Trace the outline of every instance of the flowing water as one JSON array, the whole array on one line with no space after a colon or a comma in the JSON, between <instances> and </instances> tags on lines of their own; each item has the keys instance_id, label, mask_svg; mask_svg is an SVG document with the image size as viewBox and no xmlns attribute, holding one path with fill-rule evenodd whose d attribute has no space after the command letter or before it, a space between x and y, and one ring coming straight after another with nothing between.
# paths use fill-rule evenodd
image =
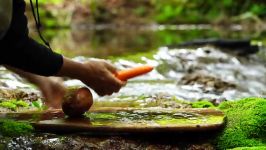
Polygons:
<instances>
[{"instance_id":1,"label":"flowing water","mask_svg":"<svg viewBox=\"0 0 266 150\"><path fill-rule=\"evenodd\" d=\"M226 32L222 29L216 29L206 25L192 25L184 26L181 25L177 26L155 26L139 28L122 28L116 29L104 27L100 27L92 29L54 30L48 30L44 33L51 43L54 50L81 62L94 58L102 58L110 60L120 69L137 66L143 64L149 64L156 67L151 73L129 81L127 85L116 95L104 97L99 97L94 93L95 100L101 100L114 101L124 99L125 101L129 97L159 97L168 96L184 100L195 101L200 99L221 100L230 100L252 96L266 96L266 74L265 61L256 54L242 56L238 56L228 50L226 51L214 47L208 46L188 48L176 47L179 43L196 39L211 38L246 39L263 39L264 32L260 32L262 33L242 31L240 26L233 26ZM7 73L5 69L1 68L0 73L2 86L10 88L18 88L31 89L32 87L16 75ZM76 80L66 80L65 84L69 86L84 85ZM260 54L265 52L261 51Z\"/></svg>"}]
</instances>

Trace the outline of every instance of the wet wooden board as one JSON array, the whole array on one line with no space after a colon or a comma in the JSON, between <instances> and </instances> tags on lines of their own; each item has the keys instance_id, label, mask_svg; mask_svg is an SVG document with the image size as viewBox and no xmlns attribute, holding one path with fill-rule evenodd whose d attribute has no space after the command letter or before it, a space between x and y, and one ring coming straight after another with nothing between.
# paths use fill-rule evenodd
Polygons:
<instances>
[{"instance_id":1,"label":"wet wooden board","mask_svg":"<svg viewBox=\"0 0 266 150\"><path fill-rule=\"evenodd\" d=\"M136 108L120 108L114 107L106 108L98 108L92 109L86 113L85 117L81 118L67 118L61 110L35 111L32 112L18 113L0 114L0 118L9 118L21 121L26 120L31 122L34 127L38 130L48 132L68 132L107 133L156 133L167 132L171 133L176 132L192 132L203 131L201 132L217 130L222 128L224 124L225 118L224 114L220 111L215 109L174 109L152 108L134 109Z\"/></svg>"}]
</instances>

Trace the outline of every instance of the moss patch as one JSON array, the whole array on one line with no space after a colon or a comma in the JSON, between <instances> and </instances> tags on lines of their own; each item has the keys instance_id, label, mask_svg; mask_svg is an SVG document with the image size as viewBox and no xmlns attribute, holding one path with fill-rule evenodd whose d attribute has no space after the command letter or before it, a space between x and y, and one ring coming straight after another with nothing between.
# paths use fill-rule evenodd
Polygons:
<instances>
[{"instance_id":1,"label":"moss patch","mask_svg":"<svg viewBox=\"0 0 266 150\"><path fill-rule=\"evenodd\" d=\"M27 107L25 108L29 107L29 104L26 102L22 100L18 100L14 99L10 101L10 102L14 104L18 107Z\"/></svg>"},{"instance_id":2,"label":"moss patch","mask_svg":"<svg viewBox=\"0 0 266 150\"><path fill-rule=\"evenodd\" d=\"M29 104L26 102L22 100L12 99L11 100L0 102L0 107L2 107L10 109L15 111L17 108L18 107L25 107L25 108L29 107Z\"/></svg>"},{"instance_id":3,"label":"moss patch","mask_svg":"<svg viewBox=\"0 0 266 150\"><path fill-rule=\"evenodd\" d=\"M192 104L192 108L214 108L215 106L210 102L206 100L202 100L202 101L193 102Z\"/></svg>"},{"instance_id":4,"label":"moss patch","mask_svg":"<svg viewBox=\"0 0 266 150\"><path fill-rule=\"evenodd\" d=\"M241 100L232 102L224 102L219 105L219 109L224 111L228 119L226 127L219 137L217 138L216 145L218 149L226 149L240 147L266 146L266 99L260 98L246 98Z\"/></svg>"},{"instance_id":5,"label":"moss patch","mask_svg":"<svg viewBox=\"0 0 266 150\"><path fill-rule=\"evenodd\" d=\"M4 119L6 120L0 120L0 134L4 136L16 136L28 134L32 132L33 131L33 127L28 123L24 122L17 122L12 120L8 120Z\"/></svg>"},{"instance_id":6,"label":"moss patch","mask_svg":"<svg viewBox=\"0 0 266 150\"><path fill-rule=\"evenodd\" d=\"M2 107L7 108L12 110L16 110L17 106L16 108L16 105L8 101L4 102L2 102L0 103L0 107Z\"/></svg>"},{"instance_id":7,"label":"moss patch","mask_svg":"<svg viewBox=\"0 0 266 150\"><path fill-rule=\"evenodd\" d=\"M266 150L266 146L260 146L256 147L240 147L232 149L230 150Z\"/></svg>"}]
</instances>

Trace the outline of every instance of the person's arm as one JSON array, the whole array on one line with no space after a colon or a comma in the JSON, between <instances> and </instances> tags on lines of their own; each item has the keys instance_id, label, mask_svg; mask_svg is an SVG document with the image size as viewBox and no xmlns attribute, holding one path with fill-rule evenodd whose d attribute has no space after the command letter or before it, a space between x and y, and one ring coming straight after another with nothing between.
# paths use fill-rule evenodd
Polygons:
<instances>
[{"instance_id":1,"label":"person's arm","mask_svg":"<svg viewBox=\"0 0 266 150\"><path fill-rule=\"evenodd\" d=\"M6 65L23 70L24 71L43 76L51 76L55 75L60 76L65 76L81 80L84 83L96 91L100 95L104 95L111 94L119 90L124 83L114 77L113 73L115 73L115 68L109 64L105 62L101 61L90 61L86 63L82 64L63 57L63 56L52 51L46 47L38 43L34 40L28 37L27 19L24 14L25 10L25 4L24 0L13 0L13 16L11 24L9 29L7 33L4 38L0 42L0 49L1 51L0 60L2 64Z\"/></svg>"},{"instance_id":2,"label":"person's arm","mask_svg":"<svg viewBox=\"0 0 266 150\"><path fill-rule=\"evenodd\" d=\"M76 62L59 54L55 53L49 49L44 46L39 44L30 38L28 42L24 42L22 47L16 51L16 54L12 53L15 51L10 51L5 54L5 62L4 64L9 66L23 70L23 71L32 73L37 75L46 76L64 76L72 78L81 80L85 84L93 89L98 94L101 96L106 95L110 95L115 92L118 92L120 88L125 84L114 76L116 71L115 67L105 61L90 61L83 63Z\"/></svg>"}]
</instances>

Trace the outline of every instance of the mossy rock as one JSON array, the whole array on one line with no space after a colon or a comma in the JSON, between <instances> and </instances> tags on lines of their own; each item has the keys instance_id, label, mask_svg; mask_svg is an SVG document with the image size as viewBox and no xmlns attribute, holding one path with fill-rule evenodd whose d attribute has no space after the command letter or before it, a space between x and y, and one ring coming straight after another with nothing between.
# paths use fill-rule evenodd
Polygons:
<instances>
[{"instance_id":1,"label":"mossy rock","mask_svg":"<svg viewBox=\"0 0 266 150\"><path fill-rule=\"evenodd\" d=\"M218 149L227 149L239 147L247 147L262 146L266 146L266 99L262 98L246 98L241 100L232 102L224 102L219 105L219 108L224 111L227 117L227 123L226 127L219 137L217 138L216 145Z\"/></svg>"}]
</instances>

